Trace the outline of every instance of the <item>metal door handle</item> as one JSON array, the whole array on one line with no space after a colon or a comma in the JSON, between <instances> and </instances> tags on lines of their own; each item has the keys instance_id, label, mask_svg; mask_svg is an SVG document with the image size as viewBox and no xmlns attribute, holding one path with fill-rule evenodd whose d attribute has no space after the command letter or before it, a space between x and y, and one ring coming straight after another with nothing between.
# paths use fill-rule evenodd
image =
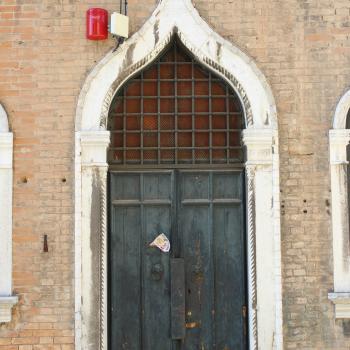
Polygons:
<instances>
[{"instance_id":1,"label":"metal door handle","mask_svg":"<svg viewBox=\"0 0 350 350\"><path fill-rule=\"evenodd\" d=\"M151 271L151 275L153 280L158 281L162 279L164 272L164 270L162 264L158 263L157 263L153 265Z\"/></svg>"}]
</instances>

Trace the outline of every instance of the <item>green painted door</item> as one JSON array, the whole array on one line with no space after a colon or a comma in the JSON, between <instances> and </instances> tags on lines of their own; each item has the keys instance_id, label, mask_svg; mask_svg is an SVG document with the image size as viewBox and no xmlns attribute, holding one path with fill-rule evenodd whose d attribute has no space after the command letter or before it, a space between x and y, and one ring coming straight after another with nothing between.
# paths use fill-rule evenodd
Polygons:
<instances>
[{"instance_id":1,"label":"green painted door","mask_svg":"<svg viewBox=\"0 0 350 350\"><path fill-rule=\"evenodd\" d=\"M232 350L247 349L245 308L246 302L244 224L244 171L188 170L158 170L154 171L110 172L110 184L109 291L109 319L110 349L157 350L214 350ZM171 250L167 253L149 245L160 233L164 233L171 241Z\"/></svg>"}]
</instances>

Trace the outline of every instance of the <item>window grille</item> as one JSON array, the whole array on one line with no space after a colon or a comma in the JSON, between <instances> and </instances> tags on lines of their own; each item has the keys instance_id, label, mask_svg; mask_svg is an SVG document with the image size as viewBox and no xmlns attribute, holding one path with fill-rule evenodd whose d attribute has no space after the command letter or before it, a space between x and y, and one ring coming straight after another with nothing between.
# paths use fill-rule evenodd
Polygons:
<instances>
[{"instance_id":1,"label":"window grille","mask_svg":"<svg viewBox=\"0 0 350 350\"><path fill-rule=\"evenodd\" d=\"M233 89L221 78L197 62L178 41L174 40L164 53L158 59L136 76L129 80L117 93L112 103L109 116L108 128L112 135L108 158L110 164L125 166L130 165L156 165L167 164L171 165L192 164L230 164L243 162L243 152L240 135L244 125L244 115L240 101Z\"/></svg>"}]
</instances>

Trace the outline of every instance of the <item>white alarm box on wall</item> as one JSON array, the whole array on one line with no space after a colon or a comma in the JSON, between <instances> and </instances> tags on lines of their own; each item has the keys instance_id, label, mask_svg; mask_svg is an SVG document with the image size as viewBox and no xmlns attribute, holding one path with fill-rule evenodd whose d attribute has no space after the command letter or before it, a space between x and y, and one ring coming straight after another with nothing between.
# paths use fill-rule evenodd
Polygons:
<instances>
[{"instance_id":1,"label":"white alarm box on wall","mask_svg":"<svg viewBox=\"0 0 350 350\"><path fill-rule=\"evenodd\" d=\"M110 29L110 33L113 35L121 37L128 38L129 32L129 17L116 12L113 12L111 16Z\"/></svg>"}]
</instances>

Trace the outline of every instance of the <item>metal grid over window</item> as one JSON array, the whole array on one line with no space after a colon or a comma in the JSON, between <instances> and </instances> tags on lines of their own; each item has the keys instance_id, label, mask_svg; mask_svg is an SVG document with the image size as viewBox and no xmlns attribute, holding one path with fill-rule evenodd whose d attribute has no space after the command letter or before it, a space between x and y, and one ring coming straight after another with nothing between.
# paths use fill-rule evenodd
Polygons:
<instances>
[{"instance_id":1,"label":"metal grid over window","mask_svg":"<svg viewBox=\"0 0 350 350\"><path fill-rule=\"evenodd\" d=\"M165 52L154 62L135 77L129 80L120 90L113 100L109 116L109 130L113 133L108 155L110 164L120 165L171 164L175 165L190 164L224 164L241 163L243 159L243 152L240 138L240 134L244 126L244 117L241 104L234 90L222 79L196 62L180 43L175 39Z\"/></svg>"}]
</instances>

